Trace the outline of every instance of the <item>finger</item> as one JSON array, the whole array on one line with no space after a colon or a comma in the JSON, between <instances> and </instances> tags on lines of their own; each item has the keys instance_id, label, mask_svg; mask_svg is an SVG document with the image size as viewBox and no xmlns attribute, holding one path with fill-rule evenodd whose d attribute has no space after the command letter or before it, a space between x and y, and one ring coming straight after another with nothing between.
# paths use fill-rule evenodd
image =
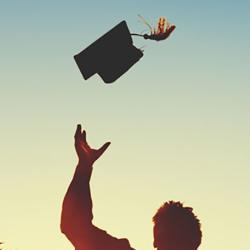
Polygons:
<instances>
[{"instance_id":1,"label":"finger","mask_svg":"<svg viewBox=\"0 0 250 250\"><path fill-rule=\"evenodd\" d=\"M104 153L111 143L112 142L108 142L106 143L102 146L102 147L97 150L96 157L98 158Z\"/></svg>"},{"instance_id":2,"label":"finger","mask_svg":"<svg viewBox=\"0 0 250 250\"><path fill-rule=\"evenodd\" d=\"M86 131L84 129L82 133L81 132L83 142L87 143L86 142Z\"/></svg>"},{"instance_id":3,"label":"finger","mask_svg":"<svg viewBox=\"0 0 250 250\"><path fill-rule=\"evenodd\" d=\"M78 124L76 130L75 134L75 138L79 138L80 135L81 137L81 124Z\"/></svg>"},{"instance_id":4,"label":"finger","mask_svg":"<svg viewBox=\"0 0 250 250\"><path fill-rule=\"evenodd\" d=\"M87 142L86 137L86 132L84 129L83 132L81 134L81 140L84 144L84 146L87 150L91 150L91 149Z\"/></svg>"}]
</instances>

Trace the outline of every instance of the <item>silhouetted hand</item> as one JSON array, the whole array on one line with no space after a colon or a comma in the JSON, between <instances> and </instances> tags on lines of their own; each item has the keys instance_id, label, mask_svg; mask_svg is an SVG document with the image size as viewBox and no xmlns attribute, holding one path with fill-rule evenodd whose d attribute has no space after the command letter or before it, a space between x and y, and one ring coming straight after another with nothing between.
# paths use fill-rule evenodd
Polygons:
<instances>
[{"instance_id":1,"label":"silhouetted hand","mask_svg":"<svg viewBox=\"0 0 250 250\"><path fill-rule=\"evenodd\" d=\"M75 148L79 159L79 163L85 164L89 166L92 166L95 161L101 156L108 147L110 144L110 142L105 143L101 148L97 149L92 149L88 144L86 140L86 134L85 130L81 131L81 125L79 124L78 123L77 128L75 134Z\"/></svg>"}]
</instances>

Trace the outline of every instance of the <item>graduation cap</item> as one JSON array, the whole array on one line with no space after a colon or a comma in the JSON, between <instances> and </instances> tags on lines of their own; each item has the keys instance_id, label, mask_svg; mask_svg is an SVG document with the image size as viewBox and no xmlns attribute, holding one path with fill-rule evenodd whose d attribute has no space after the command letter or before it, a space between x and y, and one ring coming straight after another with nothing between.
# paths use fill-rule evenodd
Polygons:
<instances>
[{"instance_id":1,"label":"graduation cap","mask_svg":"<svg viewBox=\"0 0 250 250\"><path fill-rule=\"evenodd\" d=\"M127 25L125 21L122 21L116 26L85 49L81 52L73 57L74 58L85 80L86 80L95 74L95 73L99 74L105 83L111 83L115 81L133 66L143 55L142 51L136 48L133 44L132 38Z\"/></svg>"}]
</instances>

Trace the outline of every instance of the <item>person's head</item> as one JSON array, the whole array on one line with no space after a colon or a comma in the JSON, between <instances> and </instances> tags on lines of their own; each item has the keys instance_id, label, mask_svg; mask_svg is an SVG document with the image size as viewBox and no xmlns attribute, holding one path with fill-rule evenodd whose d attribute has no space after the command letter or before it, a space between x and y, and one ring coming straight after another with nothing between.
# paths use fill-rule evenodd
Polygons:
<instances>
[{"instance_id":1,"label":"person's head","mask_svg":"<svg viewBox=\"0 0 250 250\"><path fill-rule=\"evenodd\" d=\"M170 201L164 203L158 210L153 218L154 226L154 247L160 250L196 250L201 242L202 233L200 228L200 224L199 220L193 212L193 209L189 207L184 207L182 203L178 202Z\"/></svg>"}]
</instances>

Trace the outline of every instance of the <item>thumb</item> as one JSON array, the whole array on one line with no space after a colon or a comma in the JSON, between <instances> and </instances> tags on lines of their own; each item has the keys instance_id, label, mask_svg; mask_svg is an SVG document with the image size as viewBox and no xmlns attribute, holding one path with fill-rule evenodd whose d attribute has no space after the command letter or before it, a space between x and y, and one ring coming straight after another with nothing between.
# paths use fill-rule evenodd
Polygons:
<instances>
[{"instance_id":1,"label":"thumb","mask_svg":"<svg viewBox=\"0 0 250 250\"><path fill-rule=\"evenodd\" d=\"M112 142L108 142L106 143L96 151L96 159L97 159L104 153L111 143Z\"/></svg>"}]
</instances>

